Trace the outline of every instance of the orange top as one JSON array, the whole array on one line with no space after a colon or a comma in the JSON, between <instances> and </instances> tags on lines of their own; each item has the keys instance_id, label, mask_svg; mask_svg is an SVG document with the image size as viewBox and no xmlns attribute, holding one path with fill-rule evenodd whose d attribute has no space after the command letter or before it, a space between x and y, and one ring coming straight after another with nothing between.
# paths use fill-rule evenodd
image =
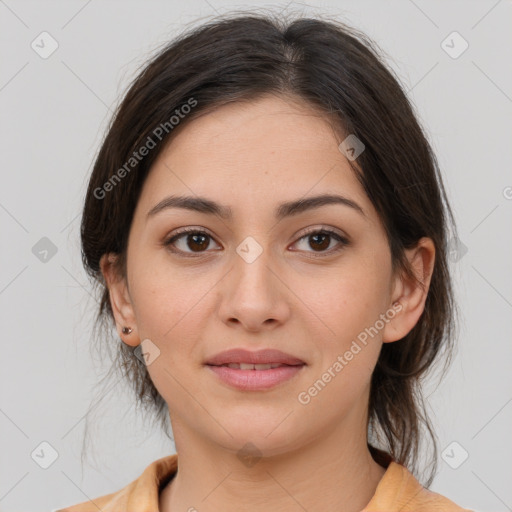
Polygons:
<instances>
[{"instance_id":1,"label":"orange top","mask_svg":"<svg viewBox=\"0 0 512 512\"><path fill-rule=\"evenodd\" d=\"M110 512L158 512L159 494L163 488L175 474L177 470L177 453L159 459L151 463L140 476L119 491L62 509L56 510L54 512ZM404 466L388 460L387 468L377 487L373 497L362 512L472 512L467 509L463 509L447 498L424 488Z\"/></svg>"}]
</instances>

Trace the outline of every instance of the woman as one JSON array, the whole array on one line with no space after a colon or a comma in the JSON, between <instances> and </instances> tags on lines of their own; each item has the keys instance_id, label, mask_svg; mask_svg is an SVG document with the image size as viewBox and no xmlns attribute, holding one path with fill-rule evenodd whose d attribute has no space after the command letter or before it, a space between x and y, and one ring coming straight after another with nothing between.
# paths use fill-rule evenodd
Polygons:
<instances>
[{"instance_id":1,"label":"woman","mask_svg":"<svg viewBox=\"0 0 512 512\"><path fill-rule=\"evenodd\" d=\"M401 87L366 36L338 22L303 18L287 23L272 16L236 14L203 25L169 44L140 73L120 104L96 160L85 201L81 230L84 265L103 291L98 320L112 320L120 336L120 363L140 402L150 405L161 418L169 416L177 452L152 462L138 478L117 492L63 509L67 511L228 511L233 510L462 511L452 500L427 490L435 471L424 486L413 476L421 465L420 443L428 433L433 469L436 455L435 437L423 407L420 380L438 358L448 359L454 336L452 287L447 262L448 227L455 227L434 154Z\"/></svg>"}]
</instances>

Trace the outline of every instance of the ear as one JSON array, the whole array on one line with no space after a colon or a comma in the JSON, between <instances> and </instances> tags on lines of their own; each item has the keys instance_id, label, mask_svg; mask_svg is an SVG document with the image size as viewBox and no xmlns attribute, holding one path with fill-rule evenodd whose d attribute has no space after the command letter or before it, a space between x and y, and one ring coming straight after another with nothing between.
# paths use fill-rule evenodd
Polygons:
<instances>
[{"instance_id":1,"label":"ear","mask_svg":"<svg viewBox=\"0 0 512 512\"><path fill-rule=\"evenodd\" d=\"M435 246L431 238L422 237L414 248L405 251L411 268L419 283L405 275L399 275L394 279L392 297L394 315L384 327L382 341L386 343L400 340L410 332L417 323L423 311L429 288L435 261Z\"/></svg>"},{"instance_id":2,"label":"ear","mask_svg":"<svg viewBox=\"0 0 512 512\"><path fill-rule=\"evenodd\" d=\"M100 260L100 268L108 288L109 292L111 308L113 312L118 333L123 342L131 346L136 346L140 344L134 311L125 277L120 275L117 265L118 255L113 253L103 254ZM123 327L129 327L133 329L129 335L122 332Z\"/></svg>"}]
</instances>

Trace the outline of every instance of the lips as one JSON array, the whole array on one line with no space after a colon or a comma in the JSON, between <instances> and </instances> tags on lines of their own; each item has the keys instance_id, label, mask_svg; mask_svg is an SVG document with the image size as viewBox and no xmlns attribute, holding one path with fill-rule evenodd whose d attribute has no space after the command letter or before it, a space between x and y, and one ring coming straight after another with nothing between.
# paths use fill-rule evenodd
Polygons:
<instances>
[{"instance_id":1,"label":"lips","mask_svg":"<svg viewBox=\"0 0 512 512\"><path fill-rule=\"evenodd\" d=\"M303 360L291 355L275 349L265 349L257 351L251 351L243 349L232 349L220 353L208 359L205 364L211 366L226 366L234 369L245 370L267 370L283 366L301 366L306 364Z\"/></svg>"},{"instance_id":2,"label":"lips","mask_svg":"<svg viewBox=\"0 0 512 512\"><path fill-rule=\"evenodd\" d=\"M287 365L280 363L260 364L240 363L231 363L227 364L219 365L224 367L228 367L232 369L245 370L268 370L285 366L290 366L292 365Z\"/></svg>"}]
</instances>

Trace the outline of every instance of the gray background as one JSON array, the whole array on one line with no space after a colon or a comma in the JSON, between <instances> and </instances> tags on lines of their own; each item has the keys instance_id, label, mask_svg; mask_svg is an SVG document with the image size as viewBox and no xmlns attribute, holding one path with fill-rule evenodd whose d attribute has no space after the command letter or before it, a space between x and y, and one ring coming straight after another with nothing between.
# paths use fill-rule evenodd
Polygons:
<instances>
[{"instance_id":1,"label":"gray background","mask_svg":"<svg viewBox=\"0 0 512 512\"><path fill-rule=\"evenodd\" d=\"M118 490L137 477L152 460L174 452L174 446L156 429L152 430L136 416L130 395L124 394L122 381L105 399L93 428L93 458L82 465L80 460L86 413L103 363L90 355L92 315L96 304L80 261L79 238L80 211L88 175L110 113L133 75L156 48L186 27L232 9L269 6L282 10L287 2L239 4L223 0L153 1L70 1L38 2L0 0L1 75L0 90L2 155L0 201L0 300L2 348L0 383L0 511L44 511L76 503ZM511 236L512 189L511 160L512 69L510 65L512 16L511 1L347 1L317 2L314 8L294 2L287 11L331 14L365 31L387 52L431 137L457 218L460 240L452 262L461 317L458 353L445 380L438 386L428 382L430 408L444 454L432 489L471 509L483 511L512 511L512 371L511 315L512 311ZM56 51L44 60L30 45L45 30L59 43ZM441 42L456 30L470 45L457 59L447 54ZM42 442L48 442L59 455L46 470L39 466L52 455ZM44 254L46 236L58 252ZM460 49L462 40L452 40L452 53Z\"/></svg>"}]
</instances>

